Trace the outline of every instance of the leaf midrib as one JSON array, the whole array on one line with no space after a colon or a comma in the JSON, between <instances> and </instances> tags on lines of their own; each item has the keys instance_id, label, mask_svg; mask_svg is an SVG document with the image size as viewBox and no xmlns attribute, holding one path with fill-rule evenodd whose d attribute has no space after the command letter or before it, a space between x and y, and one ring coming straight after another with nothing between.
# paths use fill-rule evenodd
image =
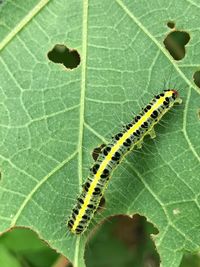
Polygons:
<instances>
[{"instance_id":1,"label":"leaf midrib","mask_svg":"<svg viewBox=\"0 0 200 267\"><path fill-rule=\"evenodd\" d=\"M83 4L82 9L83 7L82 28L82 55L81 59L82 63L81 76L81 83L80 110L80 114L79 133L79 137L77 150L79 151L78 158L78 169L79 187L81 191L82 179L82 157L83 137L84 124L85 104L86 83L86 78L87 50L88 30L88 0L83 0ZM74 256L74 262L73 260L74 267L76 267L80 266L79 263L79 259L80 259L79 255L80 241L80 237L77 237L76 242Z\"/></svg>"}]
</instances>

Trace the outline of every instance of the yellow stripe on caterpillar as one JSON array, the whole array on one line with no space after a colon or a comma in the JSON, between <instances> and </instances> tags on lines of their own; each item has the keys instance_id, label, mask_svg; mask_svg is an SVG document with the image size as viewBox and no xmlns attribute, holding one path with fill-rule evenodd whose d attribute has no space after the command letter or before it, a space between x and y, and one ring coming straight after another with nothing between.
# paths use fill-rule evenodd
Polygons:
<instances>
[{"instance_id":1,"label":"yellow stripe on caterpillar","mask_svg":"<svg viewBox=\"0 0 200 267\"><path fill-rule=\"evenodd\" d=\"M169 89L160 94L155 96L151 102L135 117L133 121L127 124L125 129L115 135L112 142L103 148L94 165L92 166L90 175L83 186L82 191L67 223L68 227L73 234L80 234L84 232L92 218L94 213L98 207L100 201L113 171L116 167L118 163L122 160L129 150L136 146L140 147L144 136L148 134L154 139L155 135L154 126L171 107L176 103L181 103L181 100L178 95L177 91L173 89Z\"/></svg>"}]
</instances>

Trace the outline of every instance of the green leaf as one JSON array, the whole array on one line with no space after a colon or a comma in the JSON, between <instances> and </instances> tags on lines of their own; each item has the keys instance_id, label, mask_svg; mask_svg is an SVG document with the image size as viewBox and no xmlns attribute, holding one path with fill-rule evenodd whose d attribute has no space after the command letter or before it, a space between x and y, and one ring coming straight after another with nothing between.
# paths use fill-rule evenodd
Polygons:
<instances>
[{"instance_id":1,"label":"green leaf","mask_svg":"<svg viewBox=\"0 0 200 267\"><path fill-rule=\"evenodd\" d=\"M11 267L10 266L14 267L15 262L17 262L17 266L35 266L39 267L50 266L56 261L58 256L56 252L49 247L41 240L39 240L36 234L28 229L18 228L13 229L13 230L6 233L0 237L0 249L1 247L0 255L0 260L1 266L6 266ZM7 266L6 264L6 259L4 258L5 251L8 255L8 261ZM11 258L13 262L10 262Z\"/></svg>"},{"instance_id":2,"label":"green leaf","mask_svg":"<svg viewBox=\"0 0 200 267\"><path fill-rule=\"evenodd\" d=\"M199 139L199 89L192 84L192 75L199 66L198 50L199 51L198 21L199 8L196 4L184 1L175 1L171 4L165 1L124 1L120 0L102 1L88 0L60 1L52 0L30 1L10 0L3 3L0 8L0 162L1 173L0 194L0 229L2 233L14 226L26 226L34 230L55 249L66 256L77 267L85 266L83 257L86 239L93 226L103 218L116 214L142 214L157 227L159 233L154 239L164 267L178 267L184 251L199 251L200 204L199 157L200 152ZM130 154L114 173L105 195L106 199L106 210L96 217L86 233L80 237L73 236L68 232L65 223L92 162L91 153L93 149L104 142L109 142L111 135L118 132L122 120L126 122L131 120L133 112L138 112L143 103L148 103L154 94L164 90L166 79L169 86L175 86L180 93L184 103L165 116L163 124L156 127L157 136L155 140L145 139L143 149ZM167 26L167 21L174 21L177 29L188 31L191 38L186 47L186 57L178 62L173 60L163 45L164 39L170 30ZM60 64L56 64L48 60L47 54L57 44L63 44L70 49L76 49L80 54L81 64L72 70L67 70Z\"/></svg>"},{"instance_id":3,"label":"green leaf","mask_svg":"<svg viewBox=\"0 0 200 267\"><path fill-rule=\"evenodd\" d=\"M135 214L134 218L130 218L126 216L119 215L108 219L104 224L99 227L96 235L87 243L85 253L85 262L88 267L97 266L108 266L112 267L131 266L159 266L159 257L155 250L155 247L152 240L150 239L148 234L149 230L155 233L155 231L150 224L146 222L145 218Z\"/></svg>"},{"instance_id":4,"label":"green leaf","mask_svg":"<svg viewBox=\"0 0 200 267\"><path fill-rule=\"evenodd\" d=\"M0 245L0 262L1 266L10 267L10 266L15 267L19 267L21 266L17 259L15 257L8 249L1 244Z\"/></svg>"}]
</instances>

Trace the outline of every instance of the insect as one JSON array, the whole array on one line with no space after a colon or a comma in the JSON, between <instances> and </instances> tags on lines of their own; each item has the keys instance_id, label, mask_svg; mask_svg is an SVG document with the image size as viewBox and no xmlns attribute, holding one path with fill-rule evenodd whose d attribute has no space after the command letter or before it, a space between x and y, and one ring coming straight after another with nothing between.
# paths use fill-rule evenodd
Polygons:
<instances>
[{"instance_id":1,"label":"insect","mask_svg":"<svg viewBox=\"0 0 200 267\"><path fill-rule=\"evenodd\" d=\"M141 147L145 135L149 134L153 139L155 136L154 126L162 117L175 103L180 103L182 102L177 91L173 89L168 89L155 96L149 104L129 123L118 133L115 135L110 143L103 147L95 163L90 169L90 174L86 181L82 187L82 191L72 212L67 222L67 225L70 231L74 234L81 234L86 230L99 204L107 185L113 171L119 163L129 151L135 147Z\"/></svg>"}]
</instances>

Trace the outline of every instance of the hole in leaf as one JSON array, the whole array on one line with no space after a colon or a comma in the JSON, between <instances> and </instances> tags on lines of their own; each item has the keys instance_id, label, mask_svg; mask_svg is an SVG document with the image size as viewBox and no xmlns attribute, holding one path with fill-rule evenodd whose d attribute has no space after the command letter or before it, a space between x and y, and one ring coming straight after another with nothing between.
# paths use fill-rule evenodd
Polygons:
<instances>
[{"instance_id":1,"label":"hole in leaf","mask_svg":"<svg viewBox=\"0 0 200 267\"><path fill-rule=\"evenodd\" d=\"M111 217L104 222L98 229L95 235L92 233L86 247L85 254L86 266L91 267L96 266L96 262L100 266L147 266L158 267L160 261L158 253L156 251L155 246L151 238L150 239L150 234L156 234L159 232L157 230L151 223L147 222L145 217L136 215L132 218L125 216L120 215L118 216Z\"/></svg>"},{"instance_id":2,"label":"hole in leaf","mask_svg":"<svg viewBox=\"0 0 200 267\"><path fill-rule=\"evenodd\" d=\"M96 161L103 148L107 145L103 144L98 147L96 149L95 147L92 153L92 157L94 160L95 161Z\"/></svg>"},{"instance_id":3,"label":"hole in leaf","mask_svg":"<svg viewBox=\"0 0 200 267\"><path fill-rule=\"evenodd\" d=\"M200 257L199 253L189 254L190 253L185 253L183 257L181 262L180 267L199 267L200 265Z\"/></svg>"},{"instance_id":4,"label":"hole in leaf","mask_svg":"<svg viewBox=\"0 0 200 267\"><path fill-rule=\"evenodd\" d=\"M200 71L196 71L193 76L194 84L195 82L196 86L198 86L200 89Z\"/></svg>"},{"instance_id":5,"label":"hole in leaf","mask_svg":"<svg viewBox=\"0 0 200 267\"><path fill-rule=\"evenodd\" d=\"M175 28L175 23L172 21L168 21L167 24L168 27L172 29Z\"/></svg>"},{"instance_id":6,"label":"hole in leaf","mask_svg":"<svg viewBox=\"0 0 200 267\"><path fill-rule=\"evenodd\" d=\"M164 44L166 48L174 59L176 60L180 60L184 58L185 54L185 45L189 42L190 38L189 34L187 32L181 31L173 31L168 34L169 35L165 38L164 43Z\"/></svg>"},{"instance_id":7,"label":"hole in leaf","mask_svg":"<svg viewBox=\"0 0 200 267\"><path fill-rule=\"evenodd\" d=\"M48 52L47 57L48 55L49 60L55 63L62 64L68 69L73 69L77 67L80 63L80 56L77 50L71 49L70 49L64 45L60 44L56 44L52 50Z\"/></svg>"}]
</instances>

